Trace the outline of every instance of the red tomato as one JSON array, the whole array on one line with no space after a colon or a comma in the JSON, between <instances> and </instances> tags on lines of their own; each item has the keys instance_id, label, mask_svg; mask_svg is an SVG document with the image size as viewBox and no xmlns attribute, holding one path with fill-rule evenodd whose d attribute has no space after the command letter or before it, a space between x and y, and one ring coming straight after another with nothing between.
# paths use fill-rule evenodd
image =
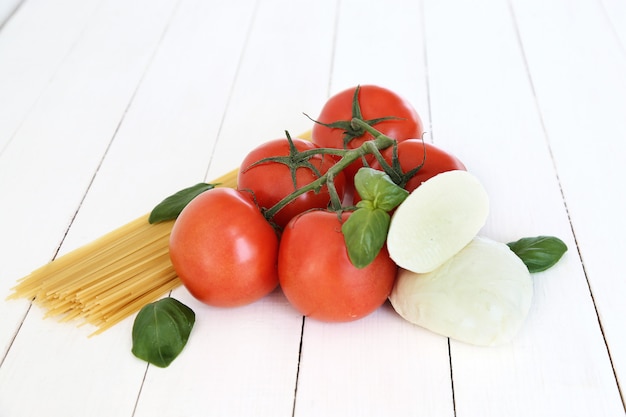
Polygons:
<instances>
[{"instance_id":1,"label":"red tomato","mask_svg":"<svg viewBox=\"0 0 626 417\"><path fill-rule=\"evenodd\" d=\"M269 157L288 157L290 153L290 148L287 138L267 142L257 147L246 156L241 165L238 177L238 189L252 191L259 206L267 209L273 206L286 196L298 189L318 179L318 175L309 167L301 166L296 169L296 184L294 185L290 167L280 162L272 161L251 166L256 162ZM279 211L272 220L282 228L296 215L312 208L327 208L330 201L328 187L324 186L318 192L310 191L301 195ZM320 175L324 175L336 161L331 156L316 154L308 160L311 165L317 169ZM295 138L292 142L298 151L312 150L319 148L309 141ZM345 184L345 175L341 173L334 178L334 183L339 199L343 199Z\"/></svg>"},{"instance_id":2,"label":"red tomato","mask_svg":"<svg viewBox=\"0 0 626 417\"><path fill-rule=\"evenodd\" d=\"M171 260L178 276L192 295L199 300L210 305L227 307L244 305L262 298L278 286L277 268L278 238L272 226L267 222L249 194L226 188L215 188L201 194L192 200L181 212L174 225L170 236L169 247Z\"/></svg>"},{"instance_id":3,"label":"red tomato","mask_svg":"<svg viewBox=\"0 0 626 417\"><path fill-rule=\"evenodd\" d=\"M392 116L398 118L380 122L373 125L375 129L397 141L422 137L423 129L423 124L418 114L409 102L390 90L374 85L365 85L359 87L358 98L362 119L367 120ZM341 128L331 128L315 122L312 131L312 141L320 147L324 147L344 149L353 149L359 147L363 142L373 139L372 135L368 133L361 134L345 143L346 130ZM336 94L327 101L323 107L317 121L326 124L341 121L350 121L353 117L353 98L357 86ZM351 180L358 169L363 165L361 161L356 161L345 171L347 179Z\"/></svg>"},{"instance_id":4,"label":"red tomato","mask_svg":"<svg viewBox=\"0 0 626 417\"><path fill-rule=\"evenodd\" d=\"M420 186L423 182L440 173L453 170L466 170L465 166L458 158L431 144L417 139L413 139L398 143L397 150L398 160L403 173L410 171L423 163L423 165L417 172L403 187L410 192ZM385 160L391 165L393 154L393 147L385 149L382 153ZM376 159L371 165L372 168L382 170L380 163ZM426 156L424 160L424 152L426 152Z\"/></svg>"},{"instance_id":5,"label":"red tomato","mask_svg":"<svg viewBox=\"0 0 626 417\"><path fill-rule=\"evenodd\" d=\"M346 220L351 213L343 212L341 223L336 213L315 209L298 216L289 223L283 233L279 249L278 268L280 285L289 302L304 315L323 321L340 322L356 320L370 314L385 302L393 286L397 271L395 263L390 259L387 251L384 247L374 261L364 268L359 269L353 266L349 258L341 228L342 221Z\"/></svg>"}]
</instances>

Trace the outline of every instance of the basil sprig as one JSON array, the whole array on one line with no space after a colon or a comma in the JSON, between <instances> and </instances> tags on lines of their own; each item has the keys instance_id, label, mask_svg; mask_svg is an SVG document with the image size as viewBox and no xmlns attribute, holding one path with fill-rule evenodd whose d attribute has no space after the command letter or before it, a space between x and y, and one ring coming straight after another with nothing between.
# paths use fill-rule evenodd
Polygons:
<instances>
[{"instance_id":1,"label":"basil sprig","mask_svg":"<svg viewBox=\"0 0 626 417\"><path fill-rule=\"evenodd\" d=\"M376 257L385 243L390 223L390 216L389 212L397 206L408 196L408 192L394 183L384 172L365 167L360 169L355 176L355 187L362 199L357 204L357 208L343 224L342 229L349 257L353 265L358 268L362 268L370 264Z\"/></svg>"},{"instance_id":2,"label":"basil sprig","mask_svg":"<svg viewBox=\"0 0 626 417\"><path fill-rule=\"evenodd\" d=\"M180 213L189 202L201 193L214 188L214 184L203 183L199 183L195 185L181 190L166 198L153 209L149 217L149 223L153 224L156 223L176 219Z\"/></svg>"},{"instance_id":3,"label":"basil sprig","mask_svg":"<svg viewBox=\"0 0 626 417\"><path fill-rule=\"evenodd\" d=\"M547 236L539 236L535 237L527 237L507 244L511 249L524 263L528 267L529 272L534 273L546 270L556 264L567 250L566 244L557 237Z\"/></svg>"},{"instance_id":4,"label":"basil sprig","mask_svg":"<svg viewBox=\"0 0 626 417\"><path fill-rule=\"evenodd\" d=\"M178 356L185 346L195 322L195 312L175 298L167 297L145 306L140 310L135 319L132 331L132 353L137 357L159 367L166 368Z\"/></svg>"}]
</instances>

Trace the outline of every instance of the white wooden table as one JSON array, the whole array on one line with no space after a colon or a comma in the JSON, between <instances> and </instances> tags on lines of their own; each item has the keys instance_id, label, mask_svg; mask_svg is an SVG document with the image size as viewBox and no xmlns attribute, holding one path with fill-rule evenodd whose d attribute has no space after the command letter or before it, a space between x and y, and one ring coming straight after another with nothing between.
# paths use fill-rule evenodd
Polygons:
<instances>
[{"instance_id":1,"label":"white wooden table","mask_svg":"<svg viewBox=\"0 0 626 417\"><path fill-rule=\"evenodd\" d=\"M0 417L45 416L273 416L420 416L435 417L624 416L626 389L626 208L624 162L626 155L626 4L623 0L497 1L326 0L311 2L281 0L24 0L5 3L0 32ZM205 179L212 179L237 166L247 151L263 141L310 129L311 123L302 113L316 115L329 95L356 84L377 83L401 93L415 105L425 122L429 140L457 155L485 183L493 207L482 234L503 241L542 234L560 236L571 249L556 267L534 276L535 295L529 317L514 342L498 348L479 348L441 337L401 320L387 304L367 318L349 324L327 324L304 318L291 308L279 290L257 303L238 309L209 308L196 301L180 286L172 295L194 309L198 320L186 348L168 369L151 367L130 354L132 317L100 335L88 338L93 328L42 318L45 312L25 299L4 301L17 280L42 264L146 213L166 195Z\"/></svg>"}]
</instances>

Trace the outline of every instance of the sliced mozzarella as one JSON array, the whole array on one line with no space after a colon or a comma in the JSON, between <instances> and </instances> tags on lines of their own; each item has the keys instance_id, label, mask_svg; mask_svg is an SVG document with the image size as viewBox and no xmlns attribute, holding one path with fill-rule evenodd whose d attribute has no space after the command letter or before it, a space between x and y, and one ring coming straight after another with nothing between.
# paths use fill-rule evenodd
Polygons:
<instances>
[{"instance_id":1,"label":"sliced mozzarella","mask_svg":"<svg viewBox=\"0 0 626 417\"><path fill-rule=\"evenodd\" d=\"M400 267L419 273L432 271L468 244L484 225L489 212L489 201L485 189L475 176L465 171L456 170L442 173L426 181L409 195L405 201L397 208L391 220L387 241L387 246L391 257Z\"/></svg>"},{"instance_id":2,"label":"sliced mozzarella","mask_svg":"<svg viewBox=\"0 0 626 417\"><path fill-rule=\"evenodd\" d=\"M468 343L485 346L502 344L509 341L515 336L527 315L532 302L533 286L530 274L524 264L505 244L481 237L476 237L468 245L438 268L429 273L419 274L406 270L400 270L393 290L389 298L395 310L405 319L439 334Z\"/></svg>"}]
</instances>

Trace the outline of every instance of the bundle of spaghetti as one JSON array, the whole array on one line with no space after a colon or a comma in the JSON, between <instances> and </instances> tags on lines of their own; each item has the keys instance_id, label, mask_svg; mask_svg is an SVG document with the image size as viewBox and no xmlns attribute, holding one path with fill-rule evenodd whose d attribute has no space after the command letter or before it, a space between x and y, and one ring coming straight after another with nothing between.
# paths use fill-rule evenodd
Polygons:
<instances>
[{"instance_id":1,"label":"bundle of spaghetti","mask_svg":"<svg viewBox=\"0 0 626 417\"><path fill-rule=\"evenodd\" d=\"M88 244L57 258L18 281L9 298L29 298L46 310L46 317L61 316L62 321L80 319L99 328L92 334L100 333L140 310L145 305L160 298L181 284L169 259L169 237L174 220L150 225L147 214L99 238ZM238 170L234 170L211 182L223 187L235 188Z\"/></svg>"}]
</instances>

